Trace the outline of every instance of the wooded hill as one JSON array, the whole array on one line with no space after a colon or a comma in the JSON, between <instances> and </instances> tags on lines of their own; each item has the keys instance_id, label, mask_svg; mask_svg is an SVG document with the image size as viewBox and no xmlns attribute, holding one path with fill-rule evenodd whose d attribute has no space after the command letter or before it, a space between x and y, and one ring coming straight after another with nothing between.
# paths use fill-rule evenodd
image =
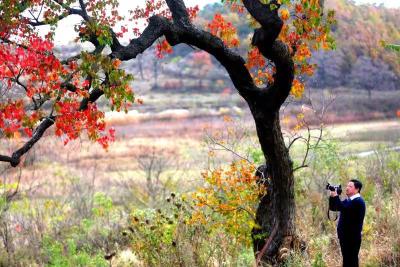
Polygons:
<instances>
[{"instance_id":1,"label":"wooded hill","mask_svg":"<svg viewBox=\"0 0 400 267\"><path fill-rule=\"evenodd\" d=\"M326 1L326 9L334 9L338 23L332 30L338 47L333 51L323 51L315 54L311 61L319 65L313 77L309 81L310 86L320 88L344 86L370 90L395 90L400 89L400 61L397 55L383 47L382 41L393 43L400 43L400 9L388 8L383 6L365 5L357 5L352 1L344 0ZM250 38L252 31L245 18L231 12L220 4L207 5L200 14L200 22L209 21L216 11L221 13L238 28L238 35L242 38ZM242 48L246 47L249 43L241 43Z\"/></svg>"},{"instance_id":2,"label":"wooded hill","mask_svg":"<svg viewBox=\"0 0 400 267\"><path fill-rule=\"evenodd\" d=\"M397 53L384 47L382 42L400 44L400 9L369 5L357 5L353 2L348 0L326 1L326 10L333 9L338 23L332 28L336 44L336 50L314 52L310 62L318 65L312 77L303 77L311 88L332 88L343 87L367 90L387 91L400 89L400 61ZM135 88L141 90L155 89L182 92L194 90L200 92L229 92L233 87L225 70L221 68L217 61L208 54L185 45L177 45L171 54L167 54L161 59L154 58L154 48L138 56L136 60L124 63L124 67L135 74ZM246 14L240 14L233 12L222 4L217 3L204 6L196 20L196 24L202 28L207 28L207 24L213 19L216 13L222 14L225 20L231 22L237 29L238 36L241 41L238 51L246 58L253 31L246 18ZM77 52L79 46L58 48L66 57Z\"/></svg>"}]
</instances>

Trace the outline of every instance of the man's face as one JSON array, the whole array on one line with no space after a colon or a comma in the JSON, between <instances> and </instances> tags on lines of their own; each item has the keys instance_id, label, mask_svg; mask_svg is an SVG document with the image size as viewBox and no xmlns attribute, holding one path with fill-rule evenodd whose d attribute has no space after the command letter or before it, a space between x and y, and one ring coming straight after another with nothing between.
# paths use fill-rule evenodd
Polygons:
<instances>
[{"instance_id":1,"label":"man's face","mask_svg":"<svg viewBox=\"0 0 400 267\"><path fill-rule=\"evenodd\" d=\"M349 182L347 185L346 190L346 194L349 198L350 197L358 193L359 190L355 188L355 186L353 182Z\"/></svg>"}]
</instances>

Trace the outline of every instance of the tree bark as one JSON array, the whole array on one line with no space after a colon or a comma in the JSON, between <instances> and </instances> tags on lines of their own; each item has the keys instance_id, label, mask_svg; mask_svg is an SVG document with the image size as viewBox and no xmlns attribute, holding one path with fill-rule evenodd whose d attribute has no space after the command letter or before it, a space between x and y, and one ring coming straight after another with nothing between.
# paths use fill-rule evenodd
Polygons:
<instances>
[{"instance_id":1,"label":"tree bark","mask_svg":"<svg viewBox=\"0 0 400 267\"><path fill-rule=\"evenodd\" d=\"M264 57L270 60L275 64L276 70L273 83L264 90L249 98L248 103L254 119L259 140L265 159L267 169L263 176L269 178L261 180L267 188L267 194L261 198L256 213L257 229L253 229L252 233L254 250L257 260L257 264L266 263L278 266L286 260L289 251L299 244L295 231L295 201L293 168L289 153L283 138L280 126L279 111L281 106L289 95L294 77L294 65L292 57L287 46L276 39L282 27L283 23L278 15L278 9L271 10L269 6L256 1L248 0L243 0L244 5L253 17L261 23L261 28L255 30L252 42L259 50Z\"/></svg>"},{"instance_id":2,"label":"tree bark","mask_svg":"<svg viewBox=\"0 0 400 267\"><path fill-rule=\"evenodd\" d=\"M270 113L258 112L251 108L256 124L257 133L266 161L267 169L263 175L269 179L265 179L261 182L267 187L267 194L261 198L256 214L256 221L260 228L254 229L252 234L253 238L254 251L258 261L269 263L274 265L284 261L287 255L287 250L292 249L295 244L295 211L294 184L292 163L281 132L279 116L279 112Z\"/></svg>"}]
</instances>

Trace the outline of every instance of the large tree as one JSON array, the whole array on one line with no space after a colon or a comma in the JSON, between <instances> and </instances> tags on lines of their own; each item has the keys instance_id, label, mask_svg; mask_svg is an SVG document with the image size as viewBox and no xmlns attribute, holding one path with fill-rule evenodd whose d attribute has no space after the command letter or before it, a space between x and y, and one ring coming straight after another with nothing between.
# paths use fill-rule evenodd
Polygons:
<instances>
[{"instance_id":1,"label":"large tree","mask_svg":"<svg viewBox=\"0 0 400 267\"><path fill-rule=\"evenodd\" d=\"M156 47L158 57L170 52L173 46L183 43L206 52L215 57L227 71L237 91L247 103L253 116L259 140L266 162L265 174L269 178L260 180L267 185L268 194L261 199L256 217L259 228L253 232L268 238L254 238L255 254L265 262L275 263L280 261L282 248L292 248L296 242L293 166L281 132L279 110L290 94L300 98L303 90L302 75L312 75L313 66L309 64L310 50L333 47L332 41L329 36L329 25L334 22L332 11L323 14L323 1L309 0L241 0L225 1L245 19L247 14L251 15L251 24L255 26L247 62L234 48L239 45L235 28L218 13L204 30L192 24L197 8L187 8L182 0L148 0L145 9L137 8L131 12L131 20L147 19L145 30L134 28L135 37L125 46L118 39L128 31L124 26L117 33L115 24L122 19L117 12L118 0L4 0L0 5L0 79L1 83L0 122L0 134L4 137L12 138L23 133L28 137L26 143L10 155L0 155L0 161L7 162L14 167L20 163L21 159L42 137L50 127L55 126L55 134L63 138L65 143L78 137L85 130L91 140L99 141L105 148L114 135L113 129L106 130L103 113L95 102L104 95L109 101L112 109L127 110L135 100L130 84L132 76L119 68L120 62L134 59L161 38ZM53 32L59 21L72 15L80 16L81 22L75 27L79 34L79 41L92 43L94 49L63 60L57 58L53 51ZM44 25L50 25L50 33L43 38L39 36L37 28ZM104 53L107 46L112 52Z\"/></svg>"}]
</instances>

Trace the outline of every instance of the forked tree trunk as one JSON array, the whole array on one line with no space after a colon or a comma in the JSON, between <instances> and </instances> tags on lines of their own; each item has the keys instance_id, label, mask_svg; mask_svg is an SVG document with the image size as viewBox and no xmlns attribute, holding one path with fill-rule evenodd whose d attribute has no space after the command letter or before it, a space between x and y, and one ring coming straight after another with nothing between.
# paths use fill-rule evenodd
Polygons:
<instances>
[{"instance_id":1,"label":"forked tree trunk","mask_svg":"<svg viewBox=\"0 0 400 267\"><path fill-rule=\"evenodd\" d=\"M255 117L256 127L258 136L266 161L267 168L264 174L265 179L261 181L267 186L267 194L261 198L256 215L257 224L261 228L253 230L253 238L254 250L258 261L266 262L274 265L283 261L287 255L287 249L293 249L296 240L295 235L295 211L294 184L292 163L281 132L279 117L279 111L261 116L259 112Z\"/></svg>"},{"instance_id":2,"label":"forked tree trunk","mask_svg":"<svg viewBox=\"0 0 400 267\"><path fill-rule=\"evenodd\" d=\"M281 42L276 40L283 26L283 21L279 18L277 9L271 9L269 5L262 4L258 1L243 0L243 3L252 16L261 24L261 28L255 30L252 40L252 45L256 46L262 55L275 64L276 70L274 77L274 82L265 89L255 93L251 93L245 98L249 106L255 121L258 138L265 158L268 173L264 173L264 177L270 177L261 181L267 186L267 195L261 198L256 214L256 218L259 228L253 230L253 238L254 250L258 264L266 263L278 266L286 260L289 251L299 244L295 234L295 204L294 187L293 166L281 132L279 114L280 108L289 95L294 77L294 67L293 56L287 46ZM279 5L277 1L270 2Z\"/></svg>"}]
</instances>

